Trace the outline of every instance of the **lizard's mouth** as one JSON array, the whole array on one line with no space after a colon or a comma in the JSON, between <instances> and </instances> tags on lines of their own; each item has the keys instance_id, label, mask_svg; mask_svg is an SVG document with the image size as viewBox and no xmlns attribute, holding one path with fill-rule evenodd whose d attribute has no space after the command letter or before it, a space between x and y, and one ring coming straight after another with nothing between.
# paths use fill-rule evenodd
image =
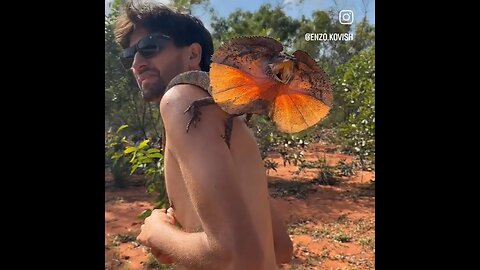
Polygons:
<instances>
[{"instance_id":1,"label":"lizard's mouth","mask_svg":"<svg viewBox=\"0 0 480 270\"><path fill-rule=\"evenodd\" d=\"M284 84L287 84L291 79L293 75L294 67L294 63L292 60L286 59L280 62L269 64L270 67L272 72L273 78L278 81Z\"/></svg>"}]
</instances>

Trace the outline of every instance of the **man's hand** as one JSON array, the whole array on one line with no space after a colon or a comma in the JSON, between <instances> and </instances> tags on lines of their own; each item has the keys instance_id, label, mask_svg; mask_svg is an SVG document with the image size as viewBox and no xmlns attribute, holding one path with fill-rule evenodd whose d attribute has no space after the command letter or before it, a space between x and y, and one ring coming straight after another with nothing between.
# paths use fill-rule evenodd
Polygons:
<instances>
[{"instance_id":1,"label":"man's hand","mask_svg":"<svg viewBox=\"0 0 480 270\"><path fill-rule=\"evenodd\" d=\"M150 244L149 240L152 235L156 233L156 231L159 227L158 224L162 222L167 223L172 225L176 225L176 221L174 215L174 210L170 207L166 212L165 209L157 209L153 210L150 216L145 219L144 223L141 227L141 231L136 240L143 245L151 248L151 252L155 257L159 263L166 264L170 264L174 262L172 258L166 254L165 254L159 249Z\"/></svg>"}]
</instances>

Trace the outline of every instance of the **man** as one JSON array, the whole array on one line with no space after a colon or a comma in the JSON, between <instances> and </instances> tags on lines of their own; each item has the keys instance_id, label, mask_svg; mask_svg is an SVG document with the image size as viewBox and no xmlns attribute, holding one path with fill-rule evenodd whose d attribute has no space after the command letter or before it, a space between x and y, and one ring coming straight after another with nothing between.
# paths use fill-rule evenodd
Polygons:
<instances>
[{"instance_id":1,"label":"man","mask_svg":"<svg viewBox=\"0 0 480 270\"><path fill-rule=\"evenodd\" d=\"M193 70L209 71L210 58L213 53L212 37L201 22L193 16L177 13L164 6L150 2L139 4L128 3L124 13L119 17L115 33L118 42L123 47L122 62L126 68L131 68L144 99L150 102L159 101L166 134L165 157L165 177L167 192L174 209L156 210L147 218L137 239L142 244L151 248L152 252L161 263L174 262L181 267L188 269L276 269L278 263L285 263L291 260L293 247L284 225L272 204L268 192L265 170L254 136L243 120L235 118L229 148L224 139L225 121L229 116L215 104L201 107L201 121L187 133L186 127L191 115L183 112L195 100L208 96L204 90L191 84L179 84L165 91L169 81L182 72Z\"/></svg>"}]
</instances>

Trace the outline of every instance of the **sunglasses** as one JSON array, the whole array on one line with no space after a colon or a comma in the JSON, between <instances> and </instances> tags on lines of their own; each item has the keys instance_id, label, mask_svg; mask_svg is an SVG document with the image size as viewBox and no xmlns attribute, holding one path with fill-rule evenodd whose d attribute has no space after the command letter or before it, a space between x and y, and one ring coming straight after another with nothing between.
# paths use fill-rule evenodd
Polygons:
<instances>
[{"instance_id":1,"label":"sunglasses","mask_svg":"<svg viewBox=\"0 0 480 270\"><path fill-rule=\"evenodd\" d=\"M153 34L141 39L137 44L131 47L124 49L122 53L120 58L121 62L125 69L131 69L136 53L138 52L142 57L147 58L153 57L156 54L164 49L168 45L168 41L170 37L165 35L159 34Z\"/></svg>"}]
</instances>

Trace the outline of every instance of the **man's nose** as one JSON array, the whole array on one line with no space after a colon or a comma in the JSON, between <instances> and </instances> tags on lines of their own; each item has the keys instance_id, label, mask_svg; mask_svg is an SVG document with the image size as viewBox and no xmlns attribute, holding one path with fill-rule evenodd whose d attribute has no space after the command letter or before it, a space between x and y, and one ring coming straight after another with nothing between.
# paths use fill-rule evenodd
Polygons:
<instances>
[{"instance_id":1,"label":"man's nose","mask_svg":"<svg viewBox=\"0 0 480 270\"><path fill-rule=\"evenodd\" d=\"M134 57L134 60L132 64L132 68L137 71L141 71L143 69L147 66L147 59L141 55L141 54L137 52Z\"/></svg>"}]
</instances>

